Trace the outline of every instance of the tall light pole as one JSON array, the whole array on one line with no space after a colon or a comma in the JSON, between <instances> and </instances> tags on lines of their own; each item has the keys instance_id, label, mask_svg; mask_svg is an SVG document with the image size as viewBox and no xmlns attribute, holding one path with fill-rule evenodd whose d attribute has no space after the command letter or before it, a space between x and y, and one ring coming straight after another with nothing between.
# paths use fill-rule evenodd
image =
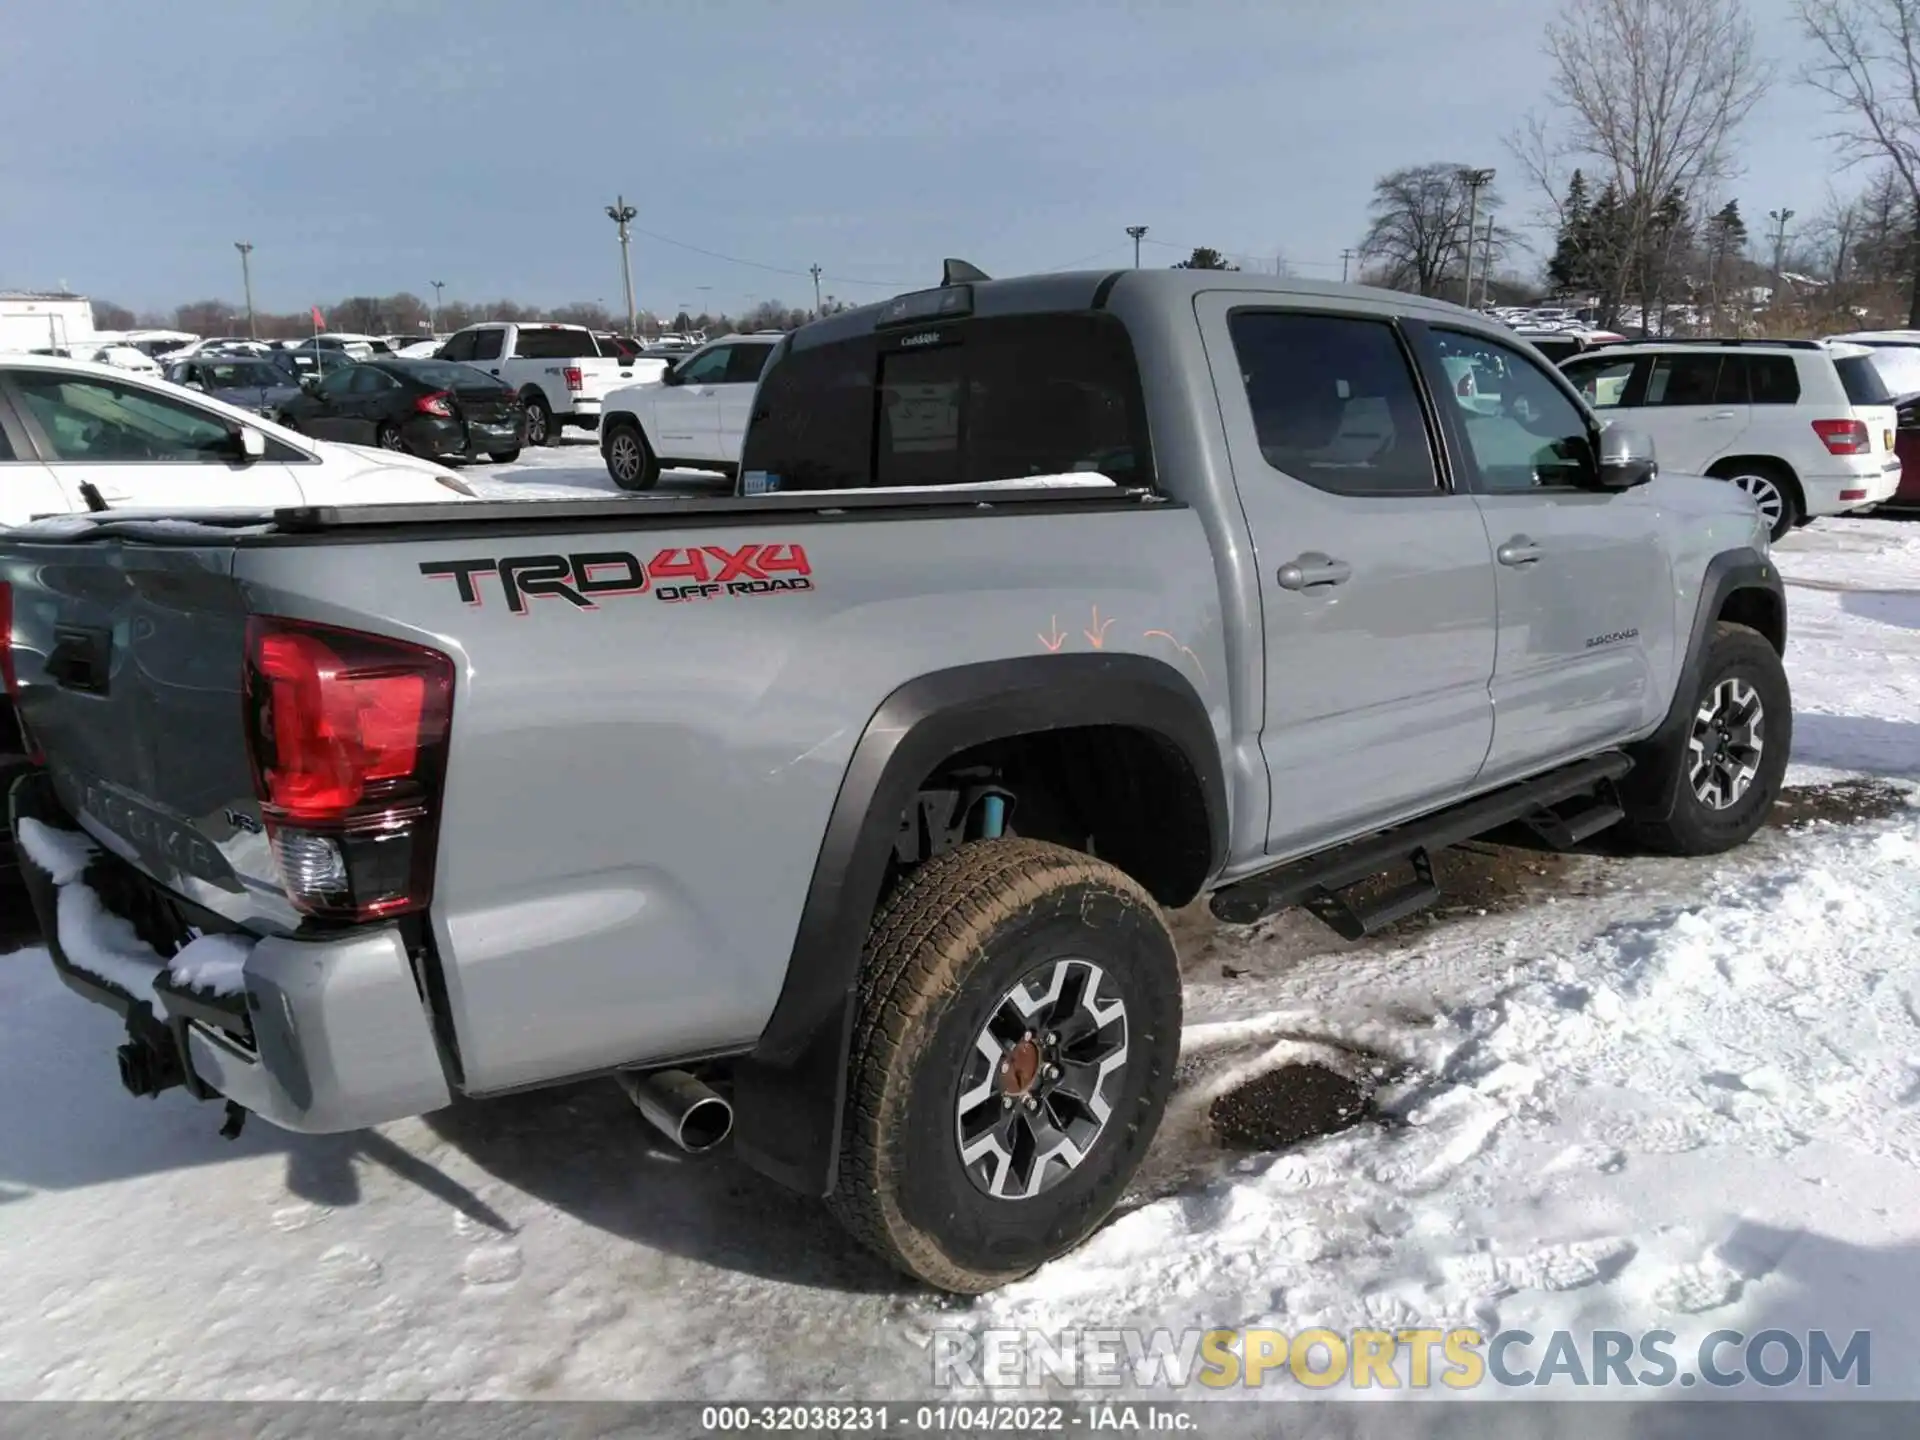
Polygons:
<instances>
[{"instance_id":1,"label":"tall light pole","mask_svg":"<svg viewBox=\"0 0 1920 1440\"><path fill-rule=\"evenodd\" d=\"M1147 234L1149 227L1145 225L1131 225L1126 227L1126 233L1132 238L1134 253L1134 268L1139 268L1140 262L1140 249L1142 238Z\"/></svg>"},{"instance_id":2,"label":"tall light pole","mask_svg":"<svg viewBox=\"0 0 1920 1440\"><path fill-rule=\"evenodd\" d=\"M1346 248L1341 251L1342 265L1342 284L1348 283L1350 262L1354 257L1356 252L1351 248Z\"/></svg>"},{"instance_id":3,"label":"tall light pole","mask_svg":"<svg viewBox=\"0 0 1920 1440\"><path fill-rule=\"evenodd\" d=\"M257 338L255 311L251 288L250 271L250 254L254 246L249 242L233 242L241 257L248 326L248 335L250 339Z\"/></svg>"},{"instance_id":4,"label":"tall light pole","mask_svg":"<svg viewBox=\"0 0 1920 1440\"><path fill-rule=\"evenodd\" d=\"M1771 299L1773 304L1778 305L1785 289L1783 271L1786 224L1795 216L1794 210L1783 208L1767 212L1770 219L1776 224L1773 259L1774 284Z\"/></svg>"},{"instance_id":5,"label":"tall light pole","mask_svg":"<svg viewBox=\"0 0 1920 1440\"><path fill-rule=\"evenodd\" d=\"M1490 214L1485 225L1480 285L1483 306L1489 303L1490 296L1489 291L1495 223L1494 217Z\"/></svg>"},{"instance_id":6,"label":"tall light pole","mask_svg":"<svg viewBox=\"0 0 1920 1440\"><path fill-rule=\"evenodd\" d=\"M439 318L442 301L442 293L445 287L445 282L435 280L430 283L435 292L435 297L431 327L432 333L439 334Z\"/></svg>"},{"instance_id":7,"label":"tall light pole","mask_svg":"<svg viewBox=\"0 0 1920 1440\"><path fill-rule=\"evenodd\" d=\"M819 318L822 312L820 281L821 283L822 268L817 262L808 267L813 280L815 292L815 318Z\"/></svg>"},{"instance_id":8,"label":"tall light pole","mask_svg":"<svg viewBox=\"0 0 1920 1440\"><path fill-rule=\"evenodd\" d=\"M616 222L622 256L623 275L627 320L626 334L633 335L635 328L635 307L630 258L630 241L629 224L637 214L636 209L625 202L623 196L617 196L615 205L605 207L605 213Z\"/></svg>"},{"instance_id":9,"label":"tall light pole","mask_svg":"<svg viewBox=\"0 0 1920 1440\"><path fill-rule=\"evenodd\" d=\"M1493 169L1463 169L1459 174L1469 193L1469 212L1466 236L1465 304L1470 309L1472 302L1473 258L1478 221L1477 208L1481 190L1492 183L1495 173Z\"/></svg>"}]
</instances>

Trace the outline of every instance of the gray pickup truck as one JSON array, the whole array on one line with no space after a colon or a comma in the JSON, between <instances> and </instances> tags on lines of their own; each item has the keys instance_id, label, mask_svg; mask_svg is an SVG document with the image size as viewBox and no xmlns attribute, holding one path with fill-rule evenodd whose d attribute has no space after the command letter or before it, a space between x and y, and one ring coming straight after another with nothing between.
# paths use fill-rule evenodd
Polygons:
<instances>
[{"instance_id":1,"label":"gray pickup truck","mask_svg":"<svg viewBox=\"0 0 1920 1440\"><path fill-rule=\"evenodd\" d=\"M1724 482L1660 474L1645 443L1600 425L1557 371L1508 333L1452 306L1398 294L1201 271L989 279L953 263L942 286L812 324L783 341L761 381L735 497L313 509L164 520L110 512L29 526L0 542L7 680L38 764L11 792L18 846L55 967L73 990L126 1016L120 1071L136 1095L176 1088L297 1131L341 1131L523 1088L611 1076L684 1148L731 1141L746 1164L826 1201L857 1237L932 1286L977 1293L1026 1272L1085 1237L1115 1205L1158 1127L1181 1047L1181 979L1163 911L1208 894L1219 918L1240 924L1298 904L1350 937L1376 931L1435 899L1431 851L1512 822L1567 847L1618 821L1666 852L1712 854L1751 837L1777 795L1791 742L1783 593L1753 504ZM1463 366L1506 375L1497 400L1452 383Z\"/></svg>"}]
</instances>

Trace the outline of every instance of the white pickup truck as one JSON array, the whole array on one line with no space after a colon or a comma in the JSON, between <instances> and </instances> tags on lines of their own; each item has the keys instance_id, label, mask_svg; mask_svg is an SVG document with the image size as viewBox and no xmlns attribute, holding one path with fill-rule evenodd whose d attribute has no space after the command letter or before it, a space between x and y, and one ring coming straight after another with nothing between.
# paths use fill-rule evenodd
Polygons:
<instances>
[{"instance_id":1,"label":"white pickup truck","mask_svg":"<svg viewBox=\"0 0 1920 1440\"><path fill-rule=\"evenodd\" d=\"M589 328L559 324L519 324L494 322L471 326L454 334L438 352L438 358L472 365L518 389L527 414L527 444L557 444L564 425L595 431L600 423L603 397L617 387L657 378L665 361L605 357Z\"/></svg>"}]
</instances>

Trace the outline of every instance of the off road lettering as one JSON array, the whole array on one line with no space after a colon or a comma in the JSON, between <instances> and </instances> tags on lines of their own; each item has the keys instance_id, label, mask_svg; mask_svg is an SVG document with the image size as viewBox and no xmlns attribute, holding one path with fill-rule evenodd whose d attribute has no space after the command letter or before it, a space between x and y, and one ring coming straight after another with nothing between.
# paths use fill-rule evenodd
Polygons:
<instances>
[{"instance_id":1,"label":"off road lettering","mask_svg":"<svg viewBox=\"0 0 1920 1440\"><path fill-rule=\"evenodd\" d=\"M663 548L645 562L629 551L604 551L423 562L418 566L423 577L453 579L460 601L475 608L485 604L481 581L489 575L498 580L508 613L525 616L536 598L561 599L577 610L594 611L602 598L651 592L665 604L727 596L754 596L812 590L810 562L801 544L779 542Z\"/></svg>"}]
</instances>

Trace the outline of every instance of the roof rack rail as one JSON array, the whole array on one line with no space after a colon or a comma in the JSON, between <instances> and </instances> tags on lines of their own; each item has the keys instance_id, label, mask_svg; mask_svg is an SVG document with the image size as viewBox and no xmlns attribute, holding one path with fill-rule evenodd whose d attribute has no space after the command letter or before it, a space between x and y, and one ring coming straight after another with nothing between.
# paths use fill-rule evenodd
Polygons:
<instances>
[{"instance_id":1,"label":"roof rack rail","mask_svg":"<svg viewBox=\"0 0 1920 1440\"><path fill-rule=\"evenodd\" d=\"M1719 346L1734 347L1776 347L1803 350L1821 350L1824 342L1810 339L1777 339L1734 337L1726 338L1704 337L1631 337L1622 341L1609 342L1610 346L1631 345Z\"/></svg>"}]
</instances>

